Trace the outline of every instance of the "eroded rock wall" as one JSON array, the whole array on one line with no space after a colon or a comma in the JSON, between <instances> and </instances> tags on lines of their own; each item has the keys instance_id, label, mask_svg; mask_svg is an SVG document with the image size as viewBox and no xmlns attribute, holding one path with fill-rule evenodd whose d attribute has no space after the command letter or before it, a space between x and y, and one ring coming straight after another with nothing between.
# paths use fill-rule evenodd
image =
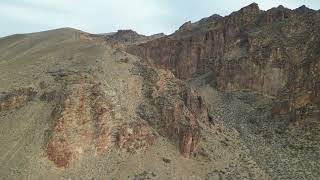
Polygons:
<instances>
[{"instance_id":1,"label":"eroded rock wall","mask_svg":"<svg viewBox=\"0 0 320 180\"><path fill-rule=\"evenodd\" d=\"M194 90L189 88L181 81L175 78L171 72L167 70L155 70L147 66L143 66L139 66L140 72L144 78L145 82L144 92L147 99L139 108L137 111L141 118L146 120L152 127L156 129L159 134L168 138L178 146L183 156L190 157L201 141L201 125L209 122L207 107L202 99Z\"/></svg>"},{"instance_id":2,"label":"eroded rock wall","mask_svg":"<svg viewBox=\"0 0 320 180\"><path fill-rule=\"evenodd\" d=\"M295 114L300 108L310 106L319 110L319 98L317 90L320 78L319 73L319 49L320 39L319 35L320 25L320 16L319 12L309 9L304 6L294 10L287 9L282 6L265 11L260 10L257 4L252 4L225 17L213 16L194 23L186 23L177 31L169 36L138 45L127 47L128 51L141 57L154 66L171 70L179 78L184 80L204 74L210 74L209 82L220 90L236 90L248 89L281 99L282 108L275 106L276 111L284 111Z\"/></svg>"}]
</instances>

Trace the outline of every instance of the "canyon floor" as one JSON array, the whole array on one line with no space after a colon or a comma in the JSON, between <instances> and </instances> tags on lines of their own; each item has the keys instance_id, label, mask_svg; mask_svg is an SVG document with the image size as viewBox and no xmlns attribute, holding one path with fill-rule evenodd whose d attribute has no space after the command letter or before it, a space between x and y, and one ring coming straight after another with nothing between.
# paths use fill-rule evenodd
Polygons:
<instances>
[{"instance_id":1,"label":"canyon floor","mask_svg":"<svg viewBox=\"0 0 320 180\"><path fill-rule=\"evenodd\" d=\"M0 179L172 179L317 179L320 175L319 145L316 140L298 142L298 134L304 133L304 129L291 131L280 129L285 126L279 121L270 118L270 104L272 98L248 91L230 92L221 92L212 87L204 75L184 82L177 79L167 70L153 69L141 59L118 49L113 49L102 39L74 29L67 28L29 34L8 36L0 39L0 111ZM201 134L197 151L183 156L190 146L183 146L184 138L188 137L189 130L179 140L180 132L172 132L169 126L184 132L183 123L162 124L182 114L187 117L193 112L193 102L182 102L181 97L175 94L183 88L196 90L208 106L209 121L197 121ZM148 110L140 110L144 103L149 103L156 108L161 105L160 113L174 109L173 116L153 124L153 119L162 118L156 115L149 117ZM154 85L147 80L154 75L147 74L145 67L150 68L161 79ZM318 122L314 122L313 136L318 136ZM192 143L196 142L192 131ZM164 104L158 103L157 99L163 100ZM147 91L152 88L151 96ZM181 104L184 110L178 110ZM182 85L176 86L172 81ZM170 97L166 97L168 90Z\"/></svg>"}]
</instances>

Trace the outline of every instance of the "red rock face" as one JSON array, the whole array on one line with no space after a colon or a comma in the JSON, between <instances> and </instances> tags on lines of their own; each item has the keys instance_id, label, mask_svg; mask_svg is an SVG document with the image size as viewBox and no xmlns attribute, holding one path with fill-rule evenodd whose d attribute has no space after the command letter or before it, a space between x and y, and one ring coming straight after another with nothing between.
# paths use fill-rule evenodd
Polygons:
<instances>
[{"instance_id":1,"label":"red rock face","mask_svg":"<svg viewBox=\"0 0 320 180\"><path fill-rule=\"evenodd\" d=\"M102 91L100 88L100 84L95 84L91 89L91 111L93 120L95 124L94 125L96 129L95 132L96 136L95 143L97 151L97 152L101 153L105 152L112 142L112 129L116 127L116 126L113 120L114 120L113 107L110 103L111 99L106 96Z\"/></svg>"},{"instance_id":2,"label":"red rock face","mask_svg":"<svg viewBox=\"0 0 320 180\"><path fill-rule=\"evenodd\" d=\"M87 93L87 89L86 84L82 83L80 84L76 84L69 88L68 95L55 107L58 108L63 107L59 110L55 109L52 115L55 122L55 126L47 146L47 154L48 158L54 162L57 167L64 167L68 166L71 160L74 159L80 158L83 152L89 150L90 146L93 142L94 135L91 129L93 130L93 120L91 117L90 110L88 106L90 102L89 94Z\"/></svg>"},{"instance_id":3,"label":"red rock face","mask_svg":"<svg viewBox=\"0 0 320 180\"><path fill-rule=\"evenodd\" d=\"M100 84L94 84L96 85L89 84L82 80L78 84L74 84L64 90L63 95L58 101L55 108L52 113L52 118L55 123L51 136L47 144L46 153L49 159L54 162L57 167L65 167L69 165L72 160L81 158L85 152L92 151L99 153L104 153L111 144L114 143L113 138L112 129L117 129L113 116L113 107L107 102L111 102L100 89Z\"/></svg>"},{"instance_id":4,"label":"red rock face","mask_svg":"<svg viewBox=\"0 0 320 180\"><path fill-rule=\"evenodd\" d=\"M177 77L183 80L198 76L199 75L209 73L210 75L211 83L221 90L234 90L249 89L273 96L279 96L283 100L287 99L286 102L279 102L284 109L278 111L295 111L295 109L300 109L301 104L305 107L309 104L319 109L319 98L316 94L317 83L320 79L319 68L319 49L320 39L319 35L320 25L320 16L319 12L303 7L293 10L288 9L281 6L265 11L260 10L256 3L244 8L225 17L215 15L195 23L186 23L177 31L169 36L145 43L127 47L127 51L133 54L140 56L154 66L171 70ZM301 98L304 99L310 99L309 103L300 103L300 95L305 96L309 94L314 98Z\"/></svg>"}]
</instances>

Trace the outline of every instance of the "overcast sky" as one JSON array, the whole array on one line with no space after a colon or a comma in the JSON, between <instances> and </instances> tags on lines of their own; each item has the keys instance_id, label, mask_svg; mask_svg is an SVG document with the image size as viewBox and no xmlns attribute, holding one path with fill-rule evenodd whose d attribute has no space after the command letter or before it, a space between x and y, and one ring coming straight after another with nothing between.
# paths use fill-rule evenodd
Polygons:
<instances>
[{"instance_id":1,"label":"overcast sky","mask_svg":"<svg viewBox=\"0 0 320 180\"><path fill-rule=\"evenodd\" d=\"M67 0L0 0L0 37L17 33L21 33L34 32L63 27L71 27L92 33L102 33L115 31L119 29L134 29L140 33L150 35L156 33L163 32L167 34L171 33L187 20L195 21L213 14L227 15L253 2L258 3L260 8L265 10L280 5L293 9L298 7L304 4L310 8L318 10L320 7L320 0L257 0L255 1L249 0L158 0Z\"/></svg>"}]
</instances>

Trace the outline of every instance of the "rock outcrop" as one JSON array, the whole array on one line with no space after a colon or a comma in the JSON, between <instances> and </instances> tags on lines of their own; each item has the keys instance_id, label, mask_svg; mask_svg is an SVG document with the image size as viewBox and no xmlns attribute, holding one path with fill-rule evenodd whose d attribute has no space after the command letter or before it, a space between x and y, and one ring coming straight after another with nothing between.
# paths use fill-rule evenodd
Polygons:
<instances>
[{"instance_id":1,"label":"rock outcrop","mask_svg":"<svg viewBox=\"0 0 320 180\"><path fill-rule=\"evenodd\" d=\"M33 88L21 88L23 89L16 90L12 92L6 93L1 93L0 96L0 112L8 111L13 110L22 106L29 101L30 101L34 98L37 93Z\"/></svg>"},{"instance_id":2,"label":"rock outcrop","mask_svg":"<svg viewBox=\"0 0 320 180\"><path fill-rule=\"evenodd\" d=\"M144 41L146 38L146 36L138 34L138 33L132 30L118 30L116 33L109 35L108 34L105 38L107 42L114 43L128 44L132 44L137 42Z\"/></svg>"},{"instance_id":3,"label":"rock outcrop","mask_svg":"<svg viewBox=\"0 0 320 180\"><path fill-rule=\"evenodd\" d=\"M209 122L208 119L209 119L206 105L202 99L194 90L189 88L181 81L175 78L173 74L170 71L164 70L157 71L147 66L140 66L140 72L145 80L145 85L144 89L147 100L142 104L138 110L138 114L144 119L163 136L168 138L177 145L178 145L183 156L190 157L197 147L201 140L201 124L205 124Z\"/></svg>"},{"instance_id":4,"label":"rock outcrop","mask_svg":"<svg viewBox=\"0 0 320 180\"><path fill-rule=\"evenodd\" d=\"M128 30L119 30L115 33L109 34L104 36L106 42L112 46L114 48L123 48L127 45L136 44L146 42L150 40L154 40L165 36L166 35L162 33L156 34L149 36L142 35L130 29Z\"/></svg>"}]
</instances>

